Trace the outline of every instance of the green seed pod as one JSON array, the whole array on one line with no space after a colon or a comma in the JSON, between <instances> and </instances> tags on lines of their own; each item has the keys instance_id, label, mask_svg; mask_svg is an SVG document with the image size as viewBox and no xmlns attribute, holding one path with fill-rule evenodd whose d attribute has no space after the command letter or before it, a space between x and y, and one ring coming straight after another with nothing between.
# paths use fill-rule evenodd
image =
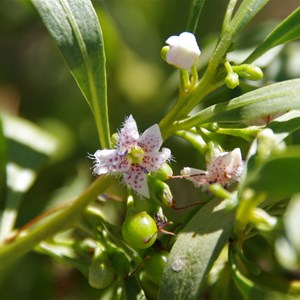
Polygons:
<instances>
[{"instance_id":1,"label":"green seed pod","mask_svg":"<svg viewBox=\"0 0 300 300\"><path fill-rule=\"evenodd\" d=\"M118 249L114 249L110 254L111 265L116 274L123 276L128 274L130 270L130 264L126 256L122 251Z\"/></svg>"},{"instance_id":2,"label":"green seed pod","mask_svg":"<svg viewBox=\"0 0 300 300\"><path fill-rule=\"evenodd\" d=\"M144 272L141 272L139 275L140 283L147 297L147 299L158 299L158 294L159 286L149 279L148 275Z\"/></svg>"},{"instance_id":3,"label":"green seed pod","mask_svg":"<svg viewBox=\"0 0 300 300\"><path fill-rule=\"evenodd\" d=\"M111 269L107 264L103 263L91 263L93 264L89 267L88 280L91 287L99 289L103 289L107 287L113 282L114 278L115 275Z\"/></svg>"},{"instance_id":4,"label":"green seed pod","mask_svg":"<svg viewBox=\"0 0 300 300\"><path fill-rule=\"evenodd\" d=\"M263 77L263 73L261 69L257 66L249 64L241 64L243 65L236 66L232 66L233 71L237 73L240 77L250 80L256 81L262 79Z\"/></svg>"},{"instance_id":5,"label":"green seed pod","mask_svg":"<svg viewBox=\"0 0 300 300\"><path fill-rule=\"evenodd\" d=\"M154 283L158 285L160 284L161 279L163 271L166 265L168 256L168 252L154 252L149 255L149 259L146 260L144 264L144 269L149 279Z\"/></svg>"},{"instance_id":6,"label":"green seed pod","mask_svg":"<svg viewBox=\"0 0 300 300\"><path fill-rule=\"evenodd\" d=\"M101 289L103 289L107 287L113 282L115 275L113 271L109 265L109 262L107 252L105 248L101 245L100 245L96 250L91 264L89 268L88 277L89 284L94 288Z\"/></svg>"},{"instance_id":7,"label":"green seed pod","mask_svg":"<svg viewBox=\"0 0 300 300\"><path fill-rule=\"evenodd\" d=\"M166 183L151 176L148 176L148 178L150 193L151 198L157 202L160 206L162 204L168 207L174 207L173 196L169 187Z\"/></svg>"},{"instance_id":8,"label":"green seed pod","mask_svg":"<svg viewBox=\"0 0 300 300\"><path fill-rule=\"evenodd\" d=\"M136 249L144 249L148 248L153 245L156 240L157 236L157 227L155 221L144 211L127 216L123 224L122 229L122 234L125 241L131 246Z\"/></svg>"},{"instance_id":9,"label":"green seed pod","mask_svg":"<svg viewBox=\"0 0 300 300\"><path fill-rule=\"evenodd\" d=\"M239 78L238 74L233 72L229 72L226 77L225 80L225 84L226 84L228 88L233 89L239 85Z\"/></svg>"},{"instance_id":10,"label":"green seed pod","mask_svg":"<svg viewBox=\"0 0 300 300\"><path fill-rule=\"evenodd\" d=\"M157 179L164 181L168 179L169 179L169 177L173 175L173 171L169 164L168 163L164 163L160 169L151 175Z\"/></svg>"}]
</instances>

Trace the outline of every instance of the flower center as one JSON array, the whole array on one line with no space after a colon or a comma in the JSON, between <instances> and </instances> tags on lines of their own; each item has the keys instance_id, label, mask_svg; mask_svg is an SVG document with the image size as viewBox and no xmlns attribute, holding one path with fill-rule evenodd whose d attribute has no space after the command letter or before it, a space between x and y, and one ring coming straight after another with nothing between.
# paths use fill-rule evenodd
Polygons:
<instances>
[{"instance_id":1,"label":"flower center","mask_svg":"<svg viewBox=\"0 0 300 300\"><path fill-rule=\"evenodd\" d=\"M144 154L144 150L140 147L139 146L135 146L129 150L126 156L127 160L130 162L128 163L140 164L142 163Z\"/></svg>"}]
</instances>

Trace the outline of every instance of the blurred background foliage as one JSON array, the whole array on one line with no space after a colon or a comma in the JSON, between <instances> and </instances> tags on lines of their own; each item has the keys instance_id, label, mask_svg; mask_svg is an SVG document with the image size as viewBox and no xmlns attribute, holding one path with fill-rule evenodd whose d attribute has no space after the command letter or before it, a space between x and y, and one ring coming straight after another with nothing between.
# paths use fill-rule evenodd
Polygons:
<instances>
[{"instance_id":1,"label":"blurred background foliage","mask_svg":"<svg viewBox=\"0 0 300 300\"><path fill-rule=\"evenodd\" d=\"M61 143L54 158L42 170L36 182L23 199L18 219L17 226L21 226L48 207L65 200L70 199L84 189L93 178L90 171L91 163L87 158L87 153L93 153L98 147L96 128L90 110L55 45L29 1L25 0L0 0L0 110L26 118L52 133ZM160 58L160 50L168 36L184 31L189 11L190 0L94 0L93 2L102 26L106 48L108 87L109 113L112 133L118 129L126 116L132 114L139 125L140 131L159 121L172 104L172 100L176 95L178 74ZM98 291L89 287L86 279L78 272L53 262L50 258L31 253L11 267L5 274L0 274L0 299L65 299L97 299ZM271 0L264 10L260 13L237 40L236 47L239 51L233 53L233 58L238 58L242 50L246 50L259 43L272 28L295 9L298 1L290 0L285 1ZM205 67L218 37L227 1L221 0L206 1L201 15L196 35L202 51L199 68ZM264 68L265 77L269 82L300 77L300 62L299 41L279 48L276 54ZM178 138L172 138L166 142L166 146L170 147L177 162L175 173L182 167L192 162L195 167L203 167L204 162L199 159L197 150ZM204 101L202 105L223 101L252 88L251 86L242 86L234 90L221 88ZM191 185L184 183L179 187L171 183L177 202L186 194L185 187L189 188L190 198L198 195L198 191L191 189ZM230 144L230 138L223 143Z\"/></svg>"}]
</instances>

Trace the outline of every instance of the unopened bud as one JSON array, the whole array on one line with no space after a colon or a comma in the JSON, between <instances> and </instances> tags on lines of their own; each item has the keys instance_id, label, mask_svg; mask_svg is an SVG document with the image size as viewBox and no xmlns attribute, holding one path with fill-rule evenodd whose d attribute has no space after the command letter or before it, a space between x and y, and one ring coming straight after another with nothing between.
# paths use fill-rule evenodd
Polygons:
<instances>
[{"instance_id":1,"label":"unopened bud","mask_svg":"<svg viewBox=\"0 0 300 300\"><path fill-rule=\"evenodd\" d=\"M159 204L162 204L168 207L172 207L174 204L173 200L173 196L169 187L166 183L151 176L149 176L148 179L150 191L150 197L154 200Z\"/></svg>"},{"instance_id":2,"label":"unopened bud","mask_svg":"<svg viewBox=\"0 0 300 300\"><path fill-rule=\"evenodd\" d=\"M240 77L250 80L256 81L262 79L263 77L263 73L261 69L257 66L249 64L241 64L243 65L236 66L232 66L233 71L237 73Z\"/></svg>"},{"instance_id":3,"label":"unopened bud","mask_svg":"<svg viewBox=\"0 0 300 300\"><path fill-rule=\"evenodd\" d=\"M169 46L163 47L161 53L162 57L167 63L175 66L175 67L189 71L195 64L197 60L201 53L195 37L192 33L188 32L184 32L177 36L172 36L167 39L166 42Z\"/></svg>"},{"instance_id":4,"label":"unopened bud","mask_svg":"<svg viewBox=\"0 0 300 300\"><path fill-rule=\"evenodd\" d=\"M237 73L231 72L229 73L228 73L225 79L225 84L226 84L228 88L233 89L239 85L239 77Z\"/></svg>"}]
</instances>

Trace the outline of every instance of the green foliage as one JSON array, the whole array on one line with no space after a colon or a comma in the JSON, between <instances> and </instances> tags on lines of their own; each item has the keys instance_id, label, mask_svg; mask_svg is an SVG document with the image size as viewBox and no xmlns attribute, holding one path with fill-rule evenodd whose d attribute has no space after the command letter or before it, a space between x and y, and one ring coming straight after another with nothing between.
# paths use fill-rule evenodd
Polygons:
<instances>
[{"instance_id":1,"label":"green foliage","mask_svg":"<svg viewBox=\"0 0 300 300\"><path fill-rule=\"evenodd\" d=\"M190 13L187 24L186 29L187 33L188 32L196 33L194 32L196 31L199 19L202 9L203 6L205 2L205 0L193 0L191 5L190 8Z\"/></svg>"},{"instance_id":2,"label":"green foliage","mask_svg":"<svg viewBox=\"0 0 300 300\"><path fill-rule=\"evenodd\" d=\"M98 131L101 146L105 148L110 146L110 135L108 122L105 59L104 45L101 28L96 14L90 1L64 0L57 1L33 0L32 2L39 13L45 25L54 39L69 67L71 72L85 97L93 113Z\"/></svg>"},{"instance_id":3,"label":"green foliage","mask_svg":"<svg viewBox=\"0 0 300 300\"><path fill-rule=\"evenodd\" d=\"M2 44L0 59L4 58L0 75L0 289L3 297L9 299L31 299L33 295L46 299L203 299L300 299L299 183L300 153L300 72L295 67L299 58L298 47L300 11L298 7L272 30L263 21L260 25L263 31L252 27L253 39L248 36L248 26L256 26L255 16L262 11L268 0L230 1L223 12L224 1L147 1L97 2L74 0L33 0L1 3L5 12L11 4L11 15L0 13L0 40ZM176 77L169 73L172 67L158 59L162 47L165 60L170 48L164 48L163 39L181 33L184 28L195 35L203 54L190 70L177 69ZM34 286L37 277L43 278L45 286L52 287L55 276L64 282L63 274L69 275L70 290L63 294L59 284L49 290ZM241 51L244 46L249 48L241 59L229 59L232 50ZM185 44L179 46L182 60L192 50ZM282 45L269 61L264 54L278 45ZM29 292L24 287L23 265L28 271ZM93 121L87 109L80 103L84 97L94 116ZM59 49L67 68L59 60L53 42ZM27 261L20 259L31 250L40 256L26 256ZM142 135L137 131L135 119L141 128L148 128ZM30 267L49 276L32 275ZM92 171L100 176L89 185ZM123 128L119 125L126 115L133 117L125 119ZM68 70L78 85L69 78ZM110 126L117 132L111 136ZM165 142L168 148L159 149ZM112 113L108 116L108 104Z\"/></svg>"},{"instance_id":4,"label":"green foliage","mask_svg":"<svg viewBox=\"0 0 300 300\"><path fill-rule=\"evenodd\" d=\"M294 79L294 80L282 82L267 86L242 95L227 102L223 102L206 108L198 113L195 114L191 117L184 120L180 121L175 125L177 129L185 129L211 122L227 123L238 122L246 122L250 120L255 120L268 115L276 113L300 108L299 95L299 89L300 79Z\"/></svg>"},{"instance_id":5,"label":"green foliage","mask_svg":"<svg viewBox=\"0 0 300 300\"><path fill-rule=\"evenodd\" d=\"M300 16L300 8L298 8L289 16L274 29L256 49L251 54L244 62L251 62L255 61L258 57L262 56L265 52L281 44L287 43L300 37L300 30L299 26Z\"/></svg>"},{"instance_id":6,"label":"green foliage","mask_svg":"<svg viewBox=\"0 0 300 300\"><path fill-rule=\"evenodd\" d=\"M221 201L218 199L213 199L206 205L196 213L186 226L181 232L171 251L163 276L161 286L159 299L174 299L177 297L184 299L197 299L205 281L205 279L215 260L216 260L228 239L231 233L234 220L234 211L228 209L228 201Z\"/></svg>"}]
</instances>

